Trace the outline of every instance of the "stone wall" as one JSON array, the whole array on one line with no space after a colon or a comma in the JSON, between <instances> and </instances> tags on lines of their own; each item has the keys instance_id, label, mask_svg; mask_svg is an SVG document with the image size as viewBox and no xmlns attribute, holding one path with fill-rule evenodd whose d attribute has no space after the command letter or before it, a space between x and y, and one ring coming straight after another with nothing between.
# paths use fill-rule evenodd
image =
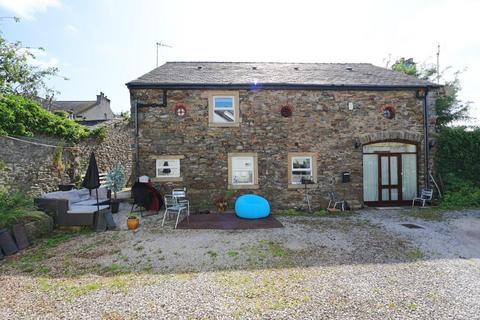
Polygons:
<instances>
[{"instance_id":1,"label":"stone wall","mask_svg":"<svg viewBox=\"0 0 480 320\"><path fill-rule=\"evenodd\" d=\"M127 178L131 175L132 156L131 147L133 142L129 120L115 119L101 124L107 127L107 138L101 142L93 139L89 139L74 146L66 146L57 141L42 138L30 139L23 138L19 140L0 136L0 186L10 188L20 189L31 195L35 196L41 193L57 190L59 184L70 183L69 169L75 168L77 175L83 176L88 164L89 155L91 151L95 153L100 172L107 172L116 161L120 161L126 170ZM60 173L53 164L53 158L57 146L62 146L62 162L66 170Z\"/></svg>"},{"instance_id":2,"label":"stone wall","mask_svg":"<svg viewBox=\"0 0 480 320\"><path fill-rule=\"evenodd\" d=\"M183 155L181 166L183 181L179 182L158 183L159 187L166 192L174 186L187 186L194 206L202 206L227 189L227 160L229 152L258 152L259 190L241 190L236 193L254 192L265 196L274 208L295 207L302 205L303 190L287 188L288 152L315 152L317 156L318 185L311 192L315 207L326 207L328 191L335 191L355 208L363 205L363 195L362 144L369 142L396 139L407 140L418 145L418 173L419 185L423 185L423 121L422 100L417 99L414 90L391 91L265 90L256 91L240 90L240 127L208 127L208 91L194 90L168 90L166 107L145 107L138 110L139 132L139 174L155 177L155 160L151 155ZM131 93L132 107L137 103L157 105L162 102L162 90L150 89L132 89ZM396 110L395 118L390 120L383 117L382 110L385 105L392 105ZM293 115L289 119L280 114L281 106L287 104L293 107ZM186 117L177 117L174 112L176 105L181 103L187 107ZM344 170L351 172L351 183L341 183L341 174ZM348 102L353 102L354 109L349 111ZM430 107L432 119L434 124L434 108Z\"/></svg>"}]
</instances>

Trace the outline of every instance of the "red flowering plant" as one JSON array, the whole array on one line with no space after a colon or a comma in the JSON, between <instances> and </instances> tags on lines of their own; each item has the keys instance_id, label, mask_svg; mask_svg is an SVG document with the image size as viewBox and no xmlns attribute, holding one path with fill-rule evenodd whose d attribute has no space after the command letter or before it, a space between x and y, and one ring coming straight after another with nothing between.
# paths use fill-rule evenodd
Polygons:
<instances>
[{"instance_id":1,"label":"red flowering plant","mask_svg":"<svg viewBox=\"0 0 480 320\"><path fill-rule=\"evenodd\" d=\"M223 212L227 209L228 205L228 201L232 198L233 194L233 192L231 191L226 191L228 192L224 192L219 195L218 195L213 198L213 202L216 207L218 212Z\"/></svg>"}]
</instances>

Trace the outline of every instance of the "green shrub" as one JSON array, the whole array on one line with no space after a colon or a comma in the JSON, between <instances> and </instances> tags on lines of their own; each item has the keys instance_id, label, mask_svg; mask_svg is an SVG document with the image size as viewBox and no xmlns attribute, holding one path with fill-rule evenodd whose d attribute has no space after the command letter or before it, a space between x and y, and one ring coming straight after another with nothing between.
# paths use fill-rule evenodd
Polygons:
<instances>
[{"instance_id":1,"label":"green shrub","mask_svg":"<svg viewBox=\"0 0 480 320\"><path fill-rule=\"evenodd\" d=\"M453 189L464 181L470 182L475 186L480 187L480 129L468 131L464 127L447 128L442 129L438 137L438 149L436 155L436 163L437 173L441 176L445 186L445 191L447 192Z\"/></svg>"},{"instance_id":2,"label":"green shrub","mask_svg":"<svg viewBox=\"0 0 480 320\"><path fill-rule=\"evenodd\" d=\"M475 207L480 207L480 129L470 130L469 131L462 127L458 127L450 128L446 127L441 129L438 139L438 149L436 155L436 164L437 172L443 180L444 186L444 196L439 206L446 209L455 209Z\"/></svg>"},{"instance_id":3,"label":"green shrub","mask_svg":"<svg viewBox=\"0 0 480 320\"><path fill-rule=\"evenodd\" d=\"M470 183L464 183L463 185L454 190L447 191L444 196L440 205L441 208L448 209L473 208L480 207L480 188L474 186Z\"/></svg>"},{"instance_id":4,"label":"green shrub","mask_svg":"<svg viewBox=\"0 0 480 320\"><path fill-rule=\"evenodd\" d=\"M63 118L69 118L70 116L71 115L67 112L62 110L56 110L58 111L54 111L53 114Z\"/></svg>"},{"instance_id":5,"label":"green shrub","mask_svg":"<svg viewBox=\"0 0 480 320\"><path fill-rule=\"evenodd\" d=\"M35 101L16 95L0 96L0 135L33 136L37 134L43 134L49 136L54 136L62 139L68 142L77 142L89 136L90 132L87 128L79 124L72 120L50 113L35 102Z\"/></svg>"},{"instance_id":6,"label":"green shrub","mask_svg":"<svg viewBox=\"0 0 480 320\"><path fill-rule=\"evenodd\" d=\"M106 184L107 188L113 191L114 195L114 199L117 199L117 192L121 192L124 187L126 183L125 169L123 167L119 162L116 162L110 171L107 172L106 180Z\"/></svg>"},{"instance_id":7,"label":"green shrub","mask_svg":"<svg viewBox=\"0 0 480 320\"><path fill-rule=\"evenodd\" d=\"M11 227L15 223L32 221L34 220L38 220L38 214L31 198L27 196L21 192L9 191L3 190L5 191L0 191L0 228L7 228Z\"/></svg>"},{"instance_id":8,"label":"green shrub","mask_svg":"<svg viewBox=\"0 0 480 320\"><path fill-rule=\"evenodd\" d=\"M99 141L104 141L107 137L107 128L105 127L99 127L90 131L90 137L91 137L98 140Z\"/></svg>"}]
</instances>

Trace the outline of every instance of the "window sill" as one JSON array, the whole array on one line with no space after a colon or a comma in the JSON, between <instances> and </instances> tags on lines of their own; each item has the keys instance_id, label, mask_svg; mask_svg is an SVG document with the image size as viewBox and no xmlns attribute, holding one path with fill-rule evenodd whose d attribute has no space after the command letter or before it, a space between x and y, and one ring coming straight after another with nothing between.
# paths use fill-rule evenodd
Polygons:
<instances>
[{"instance_id":1,"label":"window sill","mask_svg":"<svg viewBox=\"0 0 480 320\"><path fill-rule=\"evenodd\" d=\"M259 189L259 185L258 184L248 185L235 185L229 184L228 187L228 189L232 189L236 190L241 189Z\"/></svg>"},{"instance_id":2,"label":"window sill","mask_svg":"<svg viewBox=\"0 0 480 320\"><path fill-rule=\"evenodd\" d=\"M150 181L155 182L176 182L183 181L183 177L154 177L150 179L152 180Z\"/></svg>"},{"instance_id":3,"label":"window sill","mask_svg":"<svg viewBox=\"0 0 480 320\"><path fill-rule=\"evenodd\" d=\"M219 123L209 122L208 126L211 127L239 127L240 125L240 123L239 122L229 123Z\"/></svg>"},{"instance_id":4,"label":"window sill","mask_svg":"<svg viewBox=\"0 0 480 320\"><path fill-rule=\"evenodd\" d=\"M288 189L305 189L305 186L307 186L307 189L313 189L317 188L318 184L316 183L312 184L306 184L308 185L302 184L288 184Z\"/></svg>"}]
</instances>

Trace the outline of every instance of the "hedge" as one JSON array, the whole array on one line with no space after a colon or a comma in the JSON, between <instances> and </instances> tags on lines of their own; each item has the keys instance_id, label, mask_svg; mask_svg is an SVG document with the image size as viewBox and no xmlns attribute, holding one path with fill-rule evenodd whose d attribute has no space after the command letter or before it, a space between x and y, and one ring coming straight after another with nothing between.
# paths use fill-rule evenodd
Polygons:
<instances>
[{"instance_id":1,"label":"hedge","mask_svg":"<svg viewBox=\"0 0 480 320\"><path fill-rule=\"evenodd\" d=\"M450 128L446 127L441 129L438 139L438 149L436 155L436 169L437 173L443 180L445 194L441 203L442 207L450 209L465 207L480 207L480 129L468 130L462 127L458 127Z\"/></svg>"},{"instance_id":2,"label":"hedge","mask_svg":"<svg viewBox=\"0 0 480 320\"><path fill-rule=\"evenodd\" d=\"M451 187L457 184L460 180L470 182L475 186L480 187L480 129L468 131L461 127L443 128L440 133L438 139L438 149L436 155L436 160L437 170L444 182L447 190Z\"/></svg>"}]
</instances>

